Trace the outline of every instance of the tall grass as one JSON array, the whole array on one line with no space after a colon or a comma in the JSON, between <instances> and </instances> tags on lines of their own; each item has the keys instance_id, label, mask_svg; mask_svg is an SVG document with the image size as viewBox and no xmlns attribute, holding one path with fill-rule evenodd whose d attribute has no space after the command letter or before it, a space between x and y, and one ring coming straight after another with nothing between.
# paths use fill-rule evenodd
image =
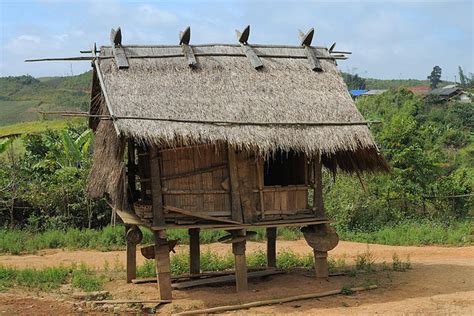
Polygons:
<instances>
[{"instance_id":1,"label":"tall grass","mask_svg":"<svg viewBox=\"0 0 474 316\"><path fill-rule=\"evenodd\" d=\"M409 221L393 226L384 228L374 232L338 232L342 240L391 245L402 245L406 246L427 245L452 245L459 246L472 244L471 236L471 231L473 228L473 223L469 221L459 222L446 226L440 223L427 221L419 222L414 222Z\"/></svg>"},{"instance_id":2,"label":"tall grass","mask_svg":"<svg viewBox=\"0 0 474 316\"><path fill-rule=\"evenodd\" d=\"M42 232L36 232L14 229L15 230L0 229L0 253L9 253L13 254L30 253L43 249L94 249L105 251L123 249L125 245L125 231L123 226L114 227L108 226L104 228L96 230L90 229L82 229L72 228L65 231L61 230L49 230ZM216 242L221 237L229 233L221 230L202 230L200 234L200 239L202 244ZM189 239L187 229L174 229L168 231L168 239L180 239L180 244L189 244ZM291 240L299 239L301 235L298 229L286 228L280 228L279 235L282 239ZM143 239L142 244L154 244L154 239L152 232L147 229L142 229L143 235ZM256 229L257 235L254 240L265 240L265 228Z\"/></svg>"},{"instance_id":3,"label":"tall grass","mask_svg":"<svg viewBox=\"0 0 474 316\"><path fill-rule=\"evenodd\" d=\"M105 251L123 249L125 245L125 231L123 226L112 227L108 226L99 230L71 228L65 231L59 230L50 230L42 232L34 232L26 230L15 230L0 229L0 253L18 254L23 253L31 253L41 249L61 248L70 249L94 249ZM352 232L342 231L338 232L342 240L391 245L454 245L459 246L472 244L471 235L472 223L468 221L459 222L446 226L439 223L425 221L427 222L406 222L373 232ZM297 240L302 238L302 234L298 228L291 227L287 228L283 227L278 229L278 239L283 240ZM220 230L202 230L200 234L201 243L211 243L228 233ZM180 239L181 244L189 244L188 230L182 229L168 230L168 239ZM154 244L153 234L148 229L142 229L144 236L142 244ZM265 228L256 228L257 236L253 239L259 241L265 240Z\"/></svg>"},{"instance_id":4,"label":"tall grass","mask_svg":"<svg viewBox=\"0 0 474 316\"><path fill-rule=\"evenodd\" d=\"M231 270L234 266L234 257L230 252L224 255L220 255L209 250L201 253L200 262L200 269L207 272ZM314 266L314 259L312 254L302 255L296 254L290 250L282 250L277 255L277 268L283 270L289 270L296 267L311 268ZM180 275L189 273L189 253L185 252L175 254L171 258L171 273L174 275ZM261 250L251 253L246 256L247 268L257 268L266 267L267 263L266 253ZM146 260L143 265L137 267L137 277L156 277L155 264L154 260ZM329 259L328 262L330 271L333 271L336 267L341 268L345 267L345 262L339 262Z\"/></svg>"},{"instance_id":5,"label":"tall grass","mask_svg":"<svg viewBox=\"0 0 474 316\"><path fill-rule=\"evenodd\" d=\"M33 289L45 291L49 291L57 289L64 284L70 283L73 287L87 292L101 290L105 280L105 276L99 274L85 265L78 266L64 267L65 266L43 268L39 269L31 268L20 269L0 266L0 290L17 286L25 287L29 289Z\"/></svg>"}]
</instances>

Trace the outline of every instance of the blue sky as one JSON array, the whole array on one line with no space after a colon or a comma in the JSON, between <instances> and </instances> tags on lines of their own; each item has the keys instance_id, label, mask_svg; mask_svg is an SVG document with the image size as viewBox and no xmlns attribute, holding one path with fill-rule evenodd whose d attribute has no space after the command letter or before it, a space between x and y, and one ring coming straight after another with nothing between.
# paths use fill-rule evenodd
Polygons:
<instances>
[{"instance_id":1,"label":"blue sky","mask_svg":"<svg viewBox=\"0 0 474 316\"><path fill-rule=\"evenodd\" d=\"M1 21L0 46L0 72L2 76L27 74L42 76L78 74L90 68L90 62L73 62L23 63L25 58L71 56L79 56L79 50L90 48L93 41L100 45L108 45L111 27L122 26L123 44L178 44L178 32L190 24L192 30L191 43L236 43L235 29L242 29L248 24L252 25L249 43L298 44L298 29L306 30L312 27L316 30L313 44L328 46L337 41L337 49L353 51L350 60L338 62L341 70L360 74L365 77L394 79L401 78L425 79L435 64L443 68L443 80L454 80L459 64L468 72L474 72L474 0L453 1L252 1L146 1L84 0L80 1L42 0L21 1L0 0Z\"/></svg>"}]
</instances>

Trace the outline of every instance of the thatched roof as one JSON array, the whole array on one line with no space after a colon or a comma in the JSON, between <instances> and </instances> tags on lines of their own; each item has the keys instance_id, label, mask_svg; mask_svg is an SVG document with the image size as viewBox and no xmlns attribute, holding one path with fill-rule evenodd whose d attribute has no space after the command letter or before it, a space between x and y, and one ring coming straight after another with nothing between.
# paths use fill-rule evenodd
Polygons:
<instances>
[{"instance_id":1,"label":"thatched roof","mask_svg":"<svg viewBox=\"0 0 474 316\"><path fill-rule=\"evenodd\" d=\"M135 119L118 119L114 121L115 128L122 137L128 137L148 143L164 146L214 142L227 142L238 148L253 150L263 155L279 150L293 150L311 155L321 155L325 164L333 170L337 167L346 171L381 170L388 169L383 157L379 155L367 125L278 125L282 123L315 122L360 122L365 120L357 109L337 68L326 48L311 48L318 57L322 68L321 73L310 70L304 47L272 46L252 45L264 65L262 69L256 71L238 45L192 45L198 66L191 69L183 56L182 46L124 46L129 65L129 69L118 69L111 47L101 47L98 66L103 78L99 91L106 92L111 112L116 117L141 117L167 119L172 121ZM239 122L244 124L211 124L206 121ZM179 120L190 120L198 122L179 122Z\"/></svg>"}]
</instances>

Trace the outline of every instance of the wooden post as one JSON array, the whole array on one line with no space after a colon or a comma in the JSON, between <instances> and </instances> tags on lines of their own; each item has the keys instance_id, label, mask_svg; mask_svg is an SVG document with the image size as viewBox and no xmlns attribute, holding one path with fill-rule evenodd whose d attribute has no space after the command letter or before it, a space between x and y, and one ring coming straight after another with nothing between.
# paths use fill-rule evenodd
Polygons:
<instances>
[{"instance_id":1,"label":"wooden post","mask_svg":"<svg viewBox=\"0 0 474 316\"><path fill-rule=\"evenodd\" d=\"M172 299L171 275L170 268L169 246L166 237L166 231L161 230L159 231L154 231L155 247L155 256L157 279L160 295L160 299L164 300L168 300ZM165 222L163 206L163 200L161 182L161 168L160 164L159 153L156 147L152 146L150 149L149 160L150 158L150 174L152 198L153 216L153 226L163 226Z\"/></svg>"},{"instance_id":2,"label":"wooden post","mask_svg":"<svg viewBox=\"0 0 474 316\"><path fill-rule=\"evenodd\" d=\"M236 291L239 292L248 291L248 280L247 271L245 249L246 251L246 242L244 239L243 241L234 243L232 245L232 250L234 255L235 261L235 267L236 287ZM245 229L233 231L235 237L245 236L246 234Z\"/></svg>"},{"instance_id":3,"label":"wooden post","mask_svg":"<svg viewBox=\"0 0 474 316\"><path fill-rule=\"evenodd\" d=\"M314 250L315 266L316 278L327 278L328 276L327 252Z\"/></svg>"},{"instance_id":4,"label":"wooden post","mask_svg":"<svg viewBox=\"0 0 474 316\"><path fill-rule=\"evenodd\" d=\"M200 272L200 242L199 235L200 229L198 228L194 228L188 230L190 241L190 274L199 274Z\"/></svg>"},{"instance_id":5,"label":"wooden post","mask_svg":"<svg viewBox=\"0 0 474 316\"><path fill-rule=\"evenodd\" d=\"M236 154L234 148L228 144L228 153L229 173L231 185L232 218L233 221L242 222L243 219L238 176L237 171ZM232 249L235 259L235 265L236 287L237 292L245 291L248 289L247 270L245 254L246 240L232 244ZM236 237L246 236L246 231L243 229L233 231L232 234Z\"/></svg>"},{"instance_id":6,"label":"wooden post","mask_svg":"<svg viewBox=\"0 0 474 316\"><path fill-rule=\"evenodd\" d=\"M258 182L258 186L260 203L260 207L261 219L265 218L264 197L263 188L264 190L264 163L263 158L258 157L256 161L257 178Z\"/></svg>"},{"instance_id":7,"label":"wooden post","mask_svg":"<svg viewBox=\"0 0 474 316\"><path fill-rule=\"evenodd\" d=\"M314 160L313 159L314 180L313 211L317 217L326 217L324 209L323 196L322 173L322 165L320 156L316 156ZM328 273L327 252L314 250L314 256L316 276L318 278L328 278Z\"/></svg>"},{"instance_id":8,"label":"wooden post","mask_svg":"<svg viewBox=\"0 0 474 316\"><path fill-rule=\"evenodd\" d=\"M163 226L165 223L163 204L163 200L161 180L161 170L159 153L156 147L152 146L149 151L150 171L151 190L152 196L153 220L153 226Z\"/></svg>"},{"instance_id":9,"label":"wooden post","mask_svg":"<svg viewBox=\"0 0 474 316\"><path fill-rule=\"evenodd\" d=\"M232 212L231 216L234 221L242 222L243 220L241 201L240 194L239 183L237 171L236 154L234 148L230 145L228 145L228 155L229 173L231 185L231 194Z\"/></svg>"},{"instance_id":10,"label":"wooden post","mask_svg":"<svg viewBox=\"0 0 474 316\"><path fill-rule=\"evenodd\" d=\"M128 195L129 201L130 205L131 204L135 201L136 193L136 177L135 179L136 171L135 150L135 145L133 140L129 140L128 143L127 149L128 153L127 170L128 184L128 189L130 194Z\"/></svg>"},{"instance_id":11,"label":"wooden post","mask_svg":"<svg viewBox=\"0 0 474 316\"><path fill-rule=\"evenodd\" d=\"M156 270L158 287L161 300L171 300L172 298L171 276L170 265L169 246L166 237L165 231L154 231L155 247L155 254Z\"/></svg>"},{"instance_id":12,"label":"wooden post","mask_svg":"<svg viewBox=\"0 0 474 316\"><path fill-rule=\"evenodd\" d=\"M313 211L317 217L325 217L324 207L323 200L322 174L322 165L320 156L316 156L313 161L314 175L314 182L313 187L314 191L313 198Z\"/></svg>"},{"instance_id":13,"label":"wooden post","mask_svg":"<svg viewBox=\"0 0 474 316\"><path fill-rule=\"evenodd\" d=\"M127 240L126 243L126 267L127 283L131 283L133 279L136 279L136 244L131 242ZM132 226L128 225L125 225L125 232L129 231L127 230Z\"/></svg>"},{"instance_id":14,"label":"wooden post","mask_svg":"<svg viewBox=\"0 0 474 316\"><path fill-rule=\"evenodd\" d=\"M276 244L277 228L275 227L270 227L266 229L267 243L267 267L277 268L276 267Z\"/></svg>"}]
</instances>

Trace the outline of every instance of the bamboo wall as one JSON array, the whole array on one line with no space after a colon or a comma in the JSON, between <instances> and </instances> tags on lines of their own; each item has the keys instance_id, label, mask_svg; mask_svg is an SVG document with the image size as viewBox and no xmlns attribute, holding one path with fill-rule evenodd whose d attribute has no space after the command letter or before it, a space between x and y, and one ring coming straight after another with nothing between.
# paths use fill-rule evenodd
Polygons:
<instances>
[{"instance_id":1,"label":"bamboo wall","mask_svg":"<svg viewBox=\"0 0 474 316\"><path fill-rule=\"evenodd\" d=\"M172 149L165 149L160 151L161 185L164 205L175 207L198 214L227 219L231 219L232 206L231 199L231 188L229 174L227 147L214 145L207 145ZM243 214L251 214L251 222L257 222L263 219L279 219L294 215L311 213L308 206L308 180L309 176L306 165L301 166L306 174L305 184L284 186L263 186L265 166L263 160L239 151L236 156L240 196ZM146 150L138 150L138 174L140 181L142 202L151 201L150 170L149 159ZM199 219L169 211L166 215L167 222L180 225L192 224ZM152 213L146 215L136 212L139 216L149 221ZM302 158L302 164L306 164L306 160Z\"/></svg>"}]
</instances>

